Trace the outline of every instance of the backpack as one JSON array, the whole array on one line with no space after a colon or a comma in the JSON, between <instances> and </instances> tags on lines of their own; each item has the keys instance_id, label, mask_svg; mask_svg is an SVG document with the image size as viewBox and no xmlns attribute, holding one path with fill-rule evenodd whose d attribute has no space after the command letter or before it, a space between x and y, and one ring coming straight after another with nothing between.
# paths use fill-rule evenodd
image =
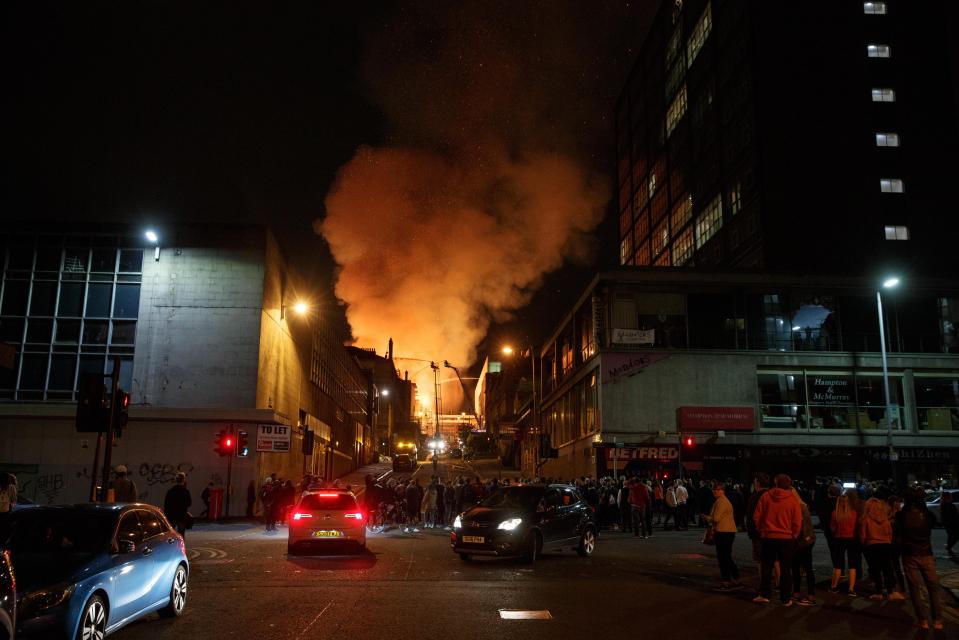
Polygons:
<instances>
[{"instance_id":1,"label":"backpack","mask_svg":"<svg viewBox=\"0 0 959 640\"><path fill-rule=\"evenodd\" d=\"M816 537L809 510L807 506L803 504L802 509L803 523L801 532L798 541L797 548L803 550L811 548L815 543Z\"/></svg>"}]
</instances>

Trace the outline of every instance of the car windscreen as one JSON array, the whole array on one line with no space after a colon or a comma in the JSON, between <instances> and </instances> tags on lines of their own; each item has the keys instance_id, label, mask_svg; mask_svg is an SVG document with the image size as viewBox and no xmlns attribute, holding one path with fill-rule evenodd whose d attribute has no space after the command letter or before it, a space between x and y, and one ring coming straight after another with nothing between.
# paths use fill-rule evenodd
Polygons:
<instances>
[{"instance_id":1,"label":"car windscreen","mask_svg":"<svg viewBox=\"0 0 959 640\"><path fill-rule=\"evenodd\" d=\"M307 511L330 510L354 510L358 508L355 498L351 495L347 494L308 494L302 498L296 509Z\"/></svg>"},{"instance_id":2,"label":"car windscreen","mask_svg":"<svg viewBox=\"0 0 959 640\"><path fill-rule=\"evenodd\" d=\"M511 487L507 488L501 488L482 501L481 506L487 507L500 508L534 509L545 492L545 487Z\"/></svg>"},{"instance_id":3,"label":"car windscreen","mask_svg":"<svg viewBox=\"0 0 959 640\"><path fill-rule=\"evenodd\" d=\"M109 543L116 522L117 514L112 512L76 511L72 510L35 508L16 512L0 520L0 545L12 551L15 557L19 553L46 553L91 554L101 552Z\"/></svg>"}]
</instances>

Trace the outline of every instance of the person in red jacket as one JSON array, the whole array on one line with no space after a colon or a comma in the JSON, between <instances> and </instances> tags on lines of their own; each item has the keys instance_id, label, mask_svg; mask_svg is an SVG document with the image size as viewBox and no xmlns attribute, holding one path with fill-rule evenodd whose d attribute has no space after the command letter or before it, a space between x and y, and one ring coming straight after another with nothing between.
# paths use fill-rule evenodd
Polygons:
<instances>
[{"instance_id":1,"label":"person in red jacket","mask_svg":"<svg viewBox=\"0 0 959 640\"><path fill-rule=\"evenodd\" d=\"M791 569L798 538L802 531L802 513L800 504L792 490L792 480L787 474L778 474L774 480L775 487L764 493L757 503L753 518L761 540L761 583L760 594L753 599L757 603L768 603L770 599L773 566L778 560L780 567L780 595L783 606L792 606L792 582Z\"/></svg>"},{"instance_id":2,"label":"person in red jacket","mask_svg":"<svg viewBox=\"0 0 959 640\"><path fill-rule=\"evenodd\" d=\"M631 507L631 513L634 536L640 536L640 528L642 528L642 537L645 539L652 535L650 518L648 516L648 511L650 507L650 496L648 488L645 483L638 478L633 478L629 485L629 503Z\"/></svg>"}]
</instances>

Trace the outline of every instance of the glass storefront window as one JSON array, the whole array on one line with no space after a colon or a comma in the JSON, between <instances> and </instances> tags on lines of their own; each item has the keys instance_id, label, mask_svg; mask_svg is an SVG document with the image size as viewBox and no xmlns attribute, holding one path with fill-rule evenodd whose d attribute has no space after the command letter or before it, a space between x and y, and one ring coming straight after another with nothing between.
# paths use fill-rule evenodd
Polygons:
<instances>
[{"instance_id":1,"label":"glass storefront window","mask_svg":"<svg viewBox=\"0 0 959 640\"><path fill-rule=\"evenodd\" d=\"M920 430L949 431L959 431L959 376L951 377L922 377L916 376L914 385L919 426Z\"/></svg>"},{"instance_id":2,"label":"glass storefront window","mask_svg":"<svg viewBox=\"0 0 959 640\"><path fill-rule=\"evenodd\" d=\"M758 381L761 403L761 412L763 428L804 428L806 424L806 403L804 382L802 374L783 373L759 373Z\"/></svg>"},{"instance_id":3,"label":"glass storefront window","mask_svg":"<svg viewBox=\"0 0 959 640\"><path fill-rule=\"evenodd\" d=\"M806 378L810 408L810 427L814 429L851 429L856 427L855 385L853 376L849 374L831 373L807 373Z\"/></svg>"},{"instance_id":4,"label":"glass storefront window","mask_svg":"<svg viewBox=\"0 0 959 640\"><path fill-rule=\"evenodd\" d=\"M887 429L885 398L883 386L883 379L881 375L866 375L858 374L856 378L856 395L858 407L858 424L861 429ZM894 415L893 429L902 429L902 388L901 379L897 376L889 376L889 403L896 408Z\"/></svg>"}]
</instances>

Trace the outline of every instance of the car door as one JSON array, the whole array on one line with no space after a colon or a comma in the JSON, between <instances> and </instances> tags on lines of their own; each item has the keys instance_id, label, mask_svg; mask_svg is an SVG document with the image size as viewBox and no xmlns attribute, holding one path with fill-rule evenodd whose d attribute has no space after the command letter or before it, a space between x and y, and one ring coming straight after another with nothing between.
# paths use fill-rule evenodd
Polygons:
<instances>
[{"instance_id":1,"label":"car door","mask_svg":"<svg viewBox=\"0 0 959 640\"><path fill-rule=\"evenodd\" d=\"M563 518L561 490L556 488L548 488L544 495L541 502L542 508L540 519L540 529L542 533L544 547L552 546L563 539Z\"/></svg>"},{"instance_id":2,"label":"car door","mask_svg":"<svg viewBox=\"0 0 959 640\"><path fill-rule=\"evenodd\" d=\"M585 502L576 490L572 488L563 488L562 493L561 517L563 538L567 542L578 540L580 533L580 523L583 517L583 509L588 507Z\"/></svg>"},{"instance_id":3,"label":"car door","mask_svg":"<svg viewBox=\"0 0 959 640\"><path fill-rule=\"evenodd\" d=\"M144 533L135 511L131 510L124 513L119 520L112 548L112 592L110 596L110 626L133 615L145 607L150 592L150 582L153 572L152 548L145 544Z\"/></svg>"},{"instance_id":4,"label":"car door","mask_svg":"<svg viewBox=\"0 0 959 640\"><path fill-rule=\"evenodd\" d=\"M149 549L153 564L152 573L149 577L149 592L144 606L151 606L159 603L169 596L175 569L181 559L177 542L178 537L155 512L145 509L141 509L136 511L144 536L143 544L145 549Z\"/></svg>"}]
</instances>

